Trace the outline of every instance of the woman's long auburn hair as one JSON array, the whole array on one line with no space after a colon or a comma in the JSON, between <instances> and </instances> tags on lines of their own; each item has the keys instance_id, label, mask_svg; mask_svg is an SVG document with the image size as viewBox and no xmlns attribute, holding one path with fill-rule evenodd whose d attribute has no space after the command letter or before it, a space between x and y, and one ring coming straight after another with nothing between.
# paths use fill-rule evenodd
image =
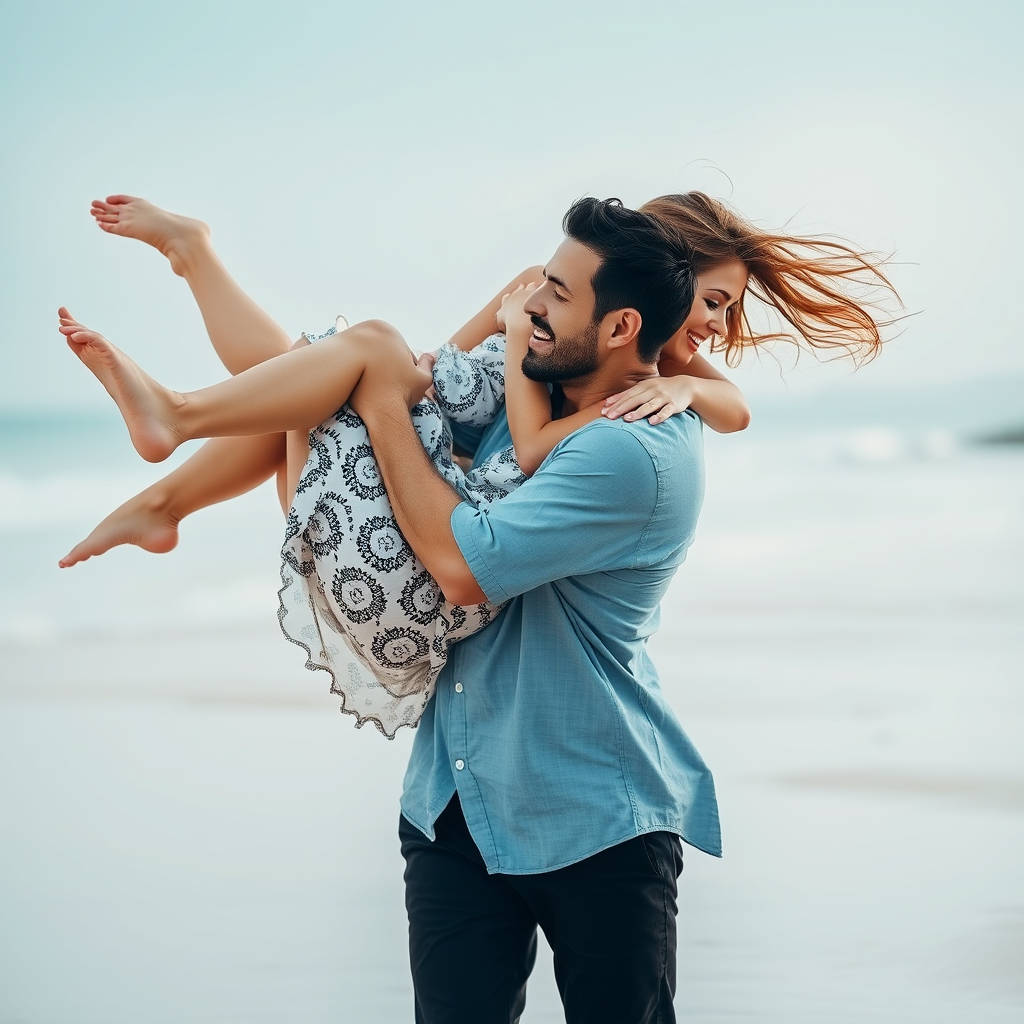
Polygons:
<instances>
[{"instance_id":1,"label":"woman's long auburn hair","mask_svg":"<svg viewBox=\"0 0 1024 1024\"><path fill-rule=\"evenodd\" d=\"M883 342L881 330L893 324L895 319L882 315L876 302L855 297L854 292L881 291L898 300L897 293L882 268L888 258L876 253L859 251L847 243L820 237L777 234L759 229L720 201L697 191L658 197L639 208L677 230L692 247L697 274L726 261L740 260L749 271L748 293L775 311L796 331L754 332L744 308L745 293L727 314L727 334L714 338L711 351L724 351L727 364L734 367L748 348L779 340L806 345L820 353L838 349L837 356L848 355L859 365L876 357Z\"/></svg>"}]
</instances>

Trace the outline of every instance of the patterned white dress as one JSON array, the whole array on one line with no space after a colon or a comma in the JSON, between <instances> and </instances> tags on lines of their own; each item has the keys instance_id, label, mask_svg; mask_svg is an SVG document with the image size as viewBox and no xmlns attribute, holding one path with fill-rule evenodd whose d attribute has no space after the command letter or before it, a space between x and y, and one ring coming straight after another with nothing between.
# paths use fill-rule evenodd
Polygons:
<instances>
[{"instance_id":1,"label":"patterned white dress","mask_svg":"<svg viewBox=\"0 0 1024 1024\"><path fill-rule=\"evenodd\" d=\"M399 531L362 421L347 405L310 433L310 452L289 514L282 556L279 621L286 637L307 651L306 668L330 673L331 691L341 698L341 711L356 716L358 727L370 721L389 739L403 726L416 726L432 693L450 644L484 628L498 607L487 603L464 608L449 603ZM447 419L476 427L492 422L504 404L504 336L493 335L467 354L447 344L438 353L433 373L437 402L425 398L412 412L414 427L437 470L467 501L479 506L505 496L525 480L510 447L465 474L452 458L452 438ZM336 332L332 329L322 336L306 336L313 342Z\"/></svg>"}]
</instances>

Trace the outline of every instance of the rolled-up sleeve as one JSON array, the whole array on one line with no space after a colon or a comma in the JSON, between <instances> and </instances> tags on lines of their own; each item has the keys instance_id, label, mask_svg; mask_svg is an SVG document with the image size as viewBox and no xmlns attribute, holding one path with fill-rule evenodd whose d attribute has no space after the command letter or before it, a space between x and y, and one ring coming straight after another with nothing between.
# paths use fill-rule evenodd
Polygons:
<instances>
[{"instance_id":1,"label":"rolled-up sleeve","mask_svg":"<svg viewBox=\"0 0 1024 1024\"><path fill-rule=\"evenodd\" d=\"M635 567L644 537L658 503L659 479L652 458L643 444L628 430L614 429L614 424L600 421L574 433L556 448L535 475L508 497L477 510L467 503L458 505L450 518L454 536L473 574L490 601L502 602L543 585L566 577Z\"/></svg>"}]
</instances>

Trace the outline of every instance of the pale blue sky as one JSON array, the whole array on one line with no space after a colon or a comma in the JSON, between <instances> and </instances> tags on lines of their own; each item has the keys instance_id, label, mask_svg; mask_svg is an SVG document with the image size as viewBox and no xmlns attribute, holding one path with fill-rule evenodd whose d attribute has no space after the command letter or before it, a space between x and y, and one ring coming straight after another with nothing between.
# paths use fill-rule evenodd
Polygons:
<instances>
[{"instance_id":1,"label":"pale blue sky","mask_svg":"<svg viewBox=\"0 0 1024 1024\"><path fill-rule=\"evenodd\" d=\"M1020 4L1010 2L936 3L303 3L7 3L0 7L1 180L9 202L0 255L5 343L0 409L99 407L107 400L65 349L54 329L54 309L63 301L172 387L196 387L221 377L186 288L156 255L136 243L100 235L86 214L91 197L123 190L207 219L229 268L292 333L324 327L336 313L390 318L418 349L436 346L523 265L545 260L559 239L561 213L580 194L617 195L632 205L661 193L699 187L724 197L762 223L846 234L864 245L895 249L906 265L895 270L909 306L923 312L856 385L865 388L1024 372L1019 326L1017 249L1022 230ZM751 391L773 387L774 371L753 366L738 376ZM805 367L788 378L795 389L817 387L835 375Z\"/></svg>"}]
</instances>

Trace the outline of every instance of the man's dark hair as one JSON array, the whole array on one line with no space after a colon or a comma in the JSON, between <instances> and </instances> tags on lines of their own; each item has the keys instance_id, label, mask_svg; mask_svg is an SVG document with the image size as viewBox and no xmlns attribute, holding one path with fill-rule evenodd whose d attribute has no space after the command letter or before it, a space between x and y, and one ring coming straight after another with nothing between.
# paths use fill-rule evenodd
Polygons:
<instances>
[{"instance_id":1,"label":"man's dark hair","mask_svg":"<svg viewBox=\"0 0 1024 1024\"><path fill-rule=\"evenodd\" d=\"M595 295L594 321L600 321L608 312L630 307L639 311L642 322L637 341L637 354L644 363L655 363L662 347L682 325L693 304L696 280L689 246L652 216L627 208L617 199L602 200L583 198L574 203L562 220L565 235L586 246L602 258L602 262L591 282Z\"/></svg>"}]
</instances>

